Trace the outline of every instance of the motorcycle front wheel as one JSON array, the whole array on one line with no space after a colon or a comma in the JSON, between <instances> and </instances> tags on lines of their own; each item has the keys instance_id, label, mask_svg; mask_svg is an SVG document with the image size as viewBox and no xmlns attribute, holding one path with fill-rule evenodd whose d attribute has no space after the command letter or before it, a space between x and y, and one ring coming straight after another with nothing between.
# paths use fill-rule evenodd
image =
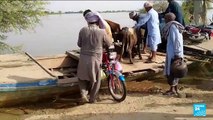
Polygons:
<instances>
[{"instance_id":1,"label":"motorcycle front wheel","mask_svg":"<svg viewBox=\"0 0 213 120\"><path fill-rule=\"evenodd\" d=\"M109 91L114 100L118 102L123 102L121 101L125 100L127 92L126 90L126 86L125 81L120 80L116 75L109 75L108 78L108 85Z\"/></svg>"}]
</instances>

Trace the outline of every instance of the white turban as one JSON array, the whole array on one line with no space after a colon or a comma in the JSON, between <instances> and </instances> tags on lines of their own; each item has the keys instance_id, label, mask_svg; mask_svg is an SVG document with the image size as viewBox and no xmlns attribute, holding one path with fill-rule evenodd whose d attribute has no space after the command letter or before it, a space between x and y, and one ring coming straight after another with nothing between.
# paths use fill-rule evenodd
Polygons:
<instances>
[{"instance_id":1,"label":"white turban","mask_svg":"<svg viewBox=\"0 0 213 120\"><path fill-rule=\"evenodd\" d=\"M106 27L104 23L104 21L105 21L102 17L98 12L94 12L94 14L96 14L99 18L99 26L101 29L105 29Z\"/></svg>"},{"instance_id":2,"label":"white turban","mask_svg":"<svg viewBox=\"0 0 213 120\"><path fill-rule=\"evenodd\" d=\"M150 2L145 2L144 4L144 8L152 7L154 5Z\"/></svg>"},{"instance_id":3,"label":"white turban","mask_svg":"<svg viewBox=\"0 0 213 120\"><path fill-rule=\"evenodd\" d=\"M129 17L132 19L138 14L134 11L133 11L129 13Z\"/></svg>"},{"instance_id":4,"label":"white turban","mask_svg":"<svg viewBox=\"0 0 213 120\"><path fill-rule=\"evenodd\" d=\"M96 14L92 12L88 12L84 17L87 22L89 23L93 23L98 21L99 20L99 16Z\"/></svg>"}]
</instances>

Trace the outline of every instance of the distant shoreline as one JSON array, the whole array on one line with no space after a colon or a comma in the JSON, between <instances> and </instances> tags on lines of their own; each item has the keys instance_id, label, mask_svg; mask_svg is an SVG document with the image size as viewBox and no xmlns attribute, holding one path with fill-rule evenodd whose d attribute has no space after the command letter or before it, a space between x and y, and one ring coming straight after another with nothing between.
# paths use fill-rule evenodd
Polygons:
<instances>
[{"instance_id":1,"label":"distant shoreline","mask_svg":"<svg viewBox=\"0 0 213 120\"><path fill-rule=\"evenodd\" d=\"M72 11L60 12L62 11L55 12L45 11L45 13L49 15L56 14L80 14L78 13L82 14L83 12L84 11L80 11L76 12ZM130 12L134 10L115 10L117 11L111 10L113 11L97 11L100 13L115 13L126 12Z\"/></svg>"}]
</instances>

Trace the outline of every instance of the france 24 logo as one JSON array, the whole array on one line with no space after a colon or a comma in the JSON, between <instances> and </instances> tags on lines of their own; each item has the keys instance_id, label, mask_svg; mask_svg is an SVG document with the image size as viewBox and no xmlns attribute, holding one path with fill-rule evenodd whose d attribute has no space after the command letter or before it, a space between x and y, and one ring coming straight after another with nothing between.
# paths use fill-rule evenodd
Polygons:
<instances>
[{"instance_id":1,"label":"france 24 logo","mask_svg":"<svg viewBox=\"0 0 213 120\"><path fill-rule=\"evenodd\" d=\"M202 103L198 103L200 104L194 104L193 107L193 115L196 116L206 116L206 104Z\"/></svg>"}]
</instances>

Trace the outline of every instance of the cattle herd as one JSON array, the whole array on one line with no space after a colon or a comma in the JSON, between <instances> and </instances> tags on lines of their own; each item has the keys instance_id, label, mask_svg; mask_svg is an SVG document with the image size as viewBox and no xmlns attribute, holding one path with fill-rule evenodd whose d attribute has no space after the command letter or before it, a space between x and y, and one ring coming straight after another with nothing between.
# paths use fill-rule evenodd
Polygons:
<instances>
[{"instance_id":1,"label":"cattle herd","mask_svg":"<svg viewBox=\"0 0 213 120\"><path fill-rule=\"evenodd\" d=\"M110 25L112 33L112 36L114 40L115 46L116 49L115 49L118 54L119 58L118 58L121 62L123 59L121 58L129 56L129 61L132 65L133 63L133 59L135 55L139 55L139 59L142 59L141 52L140 44L142 43L141 40L137 40L137 36L136 31L134 28L125 27L121 28L119 24L111 21L110 20L106 20L109 25ZM119 44L120 43L122 44Z\"/></svg>"}]
</instances>

